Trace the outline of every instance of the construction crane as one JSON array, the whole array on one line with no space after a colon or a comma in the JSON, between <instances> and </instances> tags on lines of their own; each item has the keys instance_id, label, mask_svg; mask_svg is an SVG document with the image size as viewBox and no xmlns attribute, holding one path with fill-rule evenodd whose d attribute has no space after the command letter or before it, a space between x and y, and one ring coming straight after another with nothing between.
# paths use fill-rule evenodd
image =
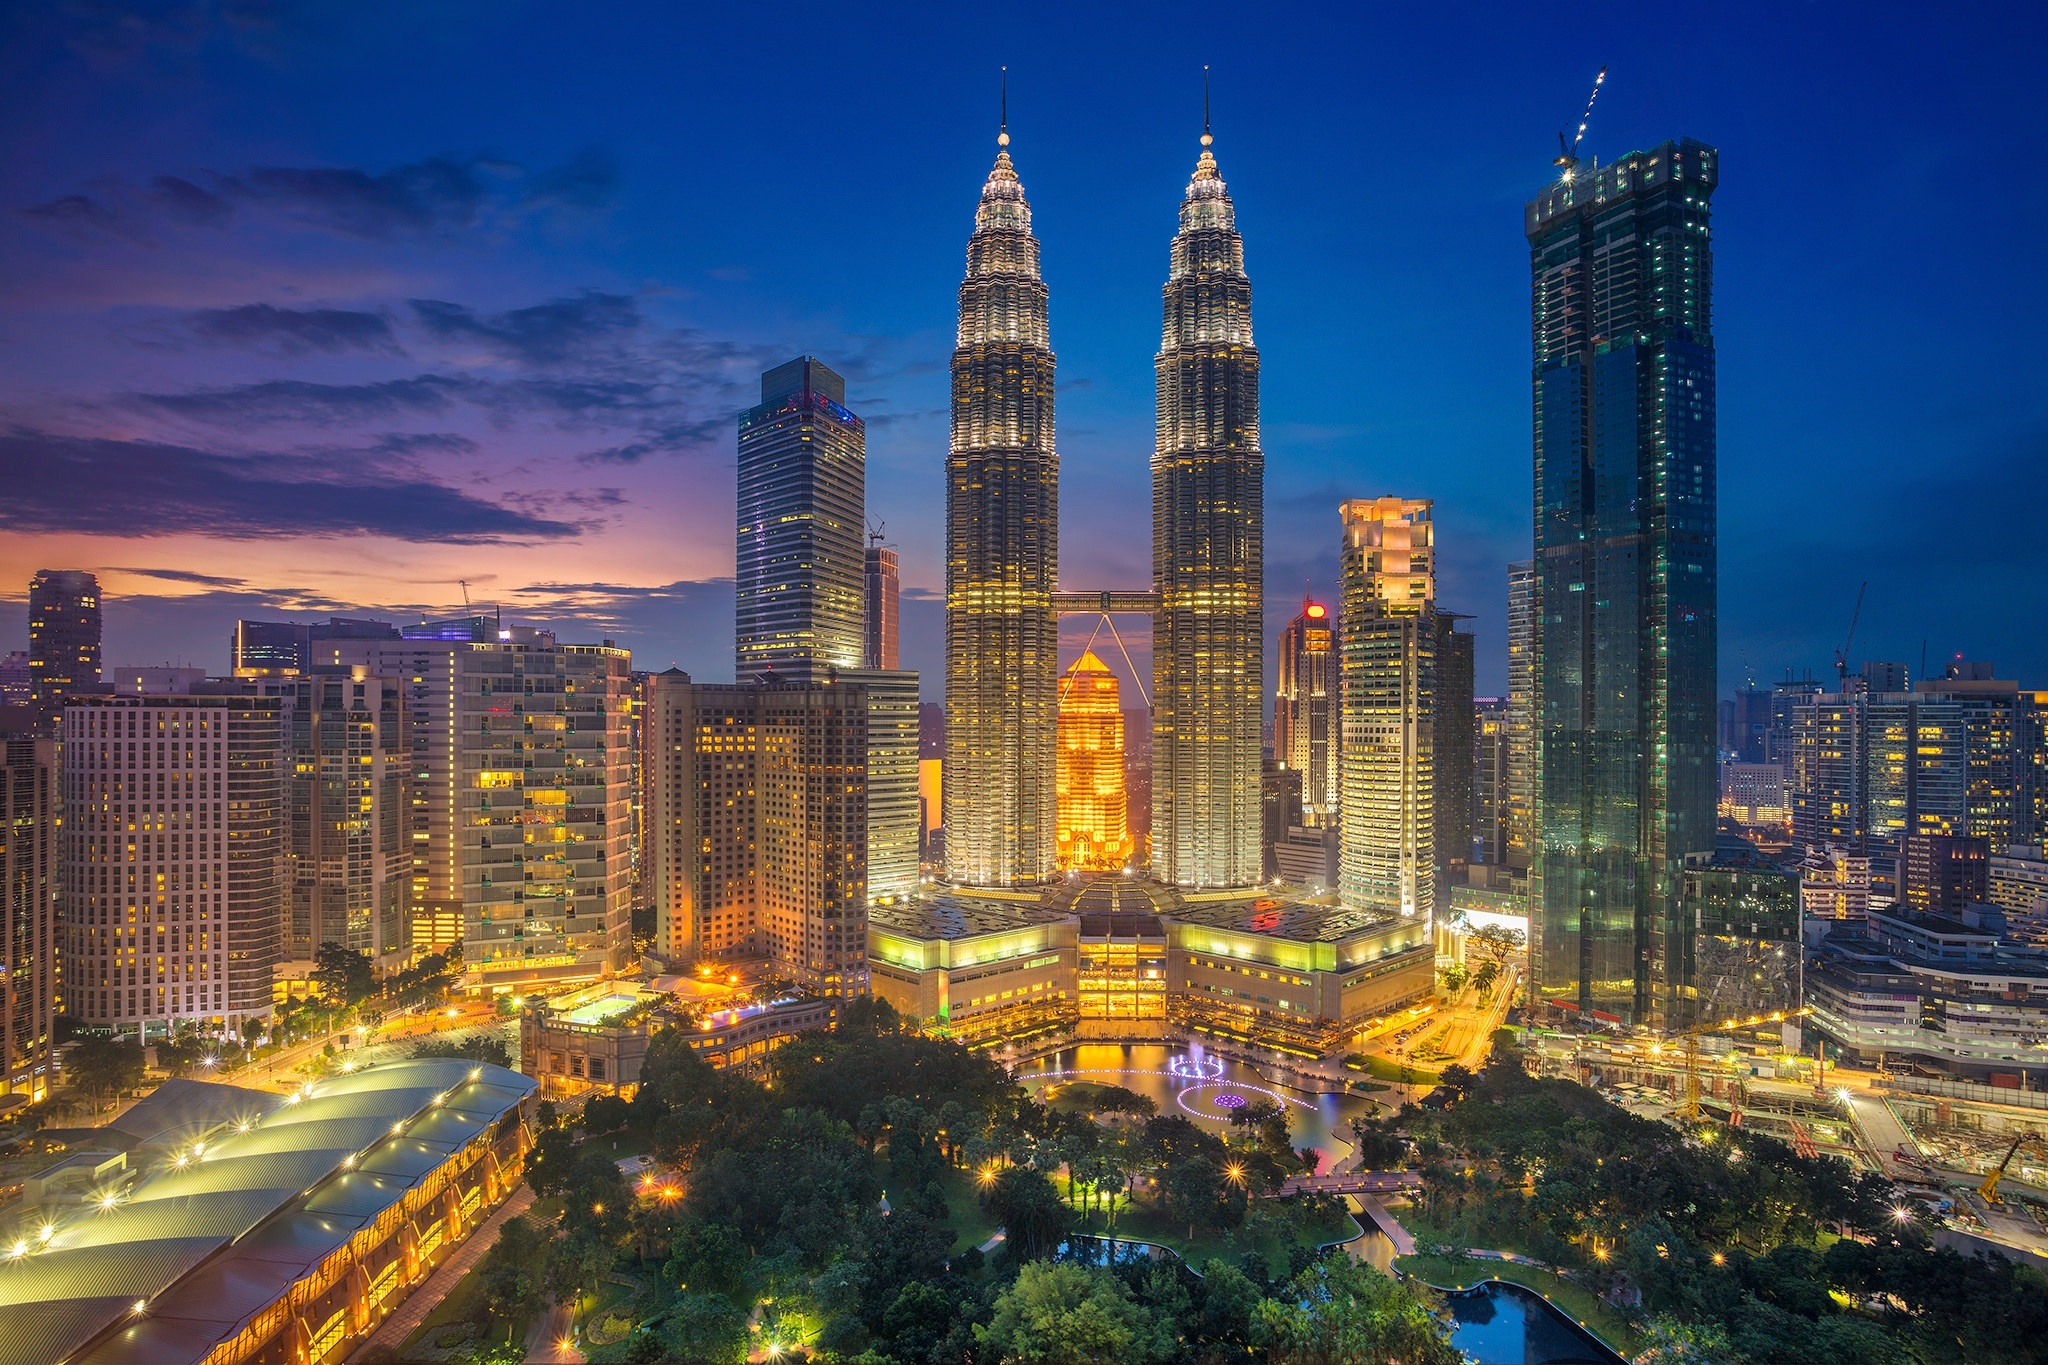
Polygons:
<instances>
[{"instance_id":1,"label":"construction crane","mask_svg":"<svg viewBox=\"0 0 2048 1365\"><path fill-rule=\"evenodd\" d=\"M2044 1150L2041 1137L2033 1132L2022 1132L2010 1145L2004 1157L1979 1186L1979 1193L1988 1206L2004 1203L1998 1193L1999 1184L2015 1154L2023 1145L2038 1153Z\"/></svg>"},{"instance_id":2,"label":"construction crane","mask_svg":"<svg viewBox=\"0 0 2048 1365\"><path fill-rule=\"evenodd\" d=\"M1559 131L1560 156L1552 163L1562 169L1562 180L1569 182L1573 179L1575 168L1579 163L1578 150L1587 130L1594 105L1609 69L1603 65L1596 78L1584 112L1577 126L1576 134L1568 141L1564 132Z\"/></svg>"},{"instance_id":3,"label":"construction crane","mask_svg":"<svg viewBox=\"0 0 2048 1365\"><path fill-rule=\"evenodd\" d=\"M1835 654L1835 664L1838 675L1838 688L1845 683L1848 670L1848 655L1852 646L1868 584L1866 580L1861 583L1844 645Z\"/></svg>"},{"instance_id":4,"label":"construction crane","mask_svg":"<svg viewBox=\"0 0 2048 1365\"><path fill-rule=\"evenodd\" d=\"M1685 1097L1677 1113L1688 1119L1699 1119L1703 1113L1700 1103L1701 1091L1698 1064L1698 1039L1705 1035L1723 1031L1758 1027L1767 1023L1779 1023L1811 1013L1810 1008L1803 1007L1792 1011L1780 1011L1695 1026L1676 1035L1674 1040L1683 1046L1686 1081ZM1661 1045L1653 1045L1653 1054L1661 1050Z\"/></svg>"}]
</instances>

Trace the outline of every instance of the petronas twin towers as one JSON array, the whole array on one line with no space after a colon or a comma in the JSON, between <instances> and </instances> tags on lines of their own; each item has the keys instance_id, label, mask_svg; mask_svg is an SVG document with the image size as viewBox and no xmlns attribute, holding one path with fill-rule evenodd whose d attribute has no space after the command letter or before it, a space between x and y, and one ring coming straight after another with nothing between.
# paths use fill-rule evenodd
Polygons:
<instances>
[{"instance_id":1,"label":"petronas twin towers","mask_svg":"<svg viewBox=\"0 0 2048 1365\"><path fill-rule=\"evenodd\" d=\"M1023 888L1052 878L1056 869L1058 615L1063 611L1144 610L1153 613L1153 873L1185 888L1249 887L1261 878L1260 793L1262 652L1263 464L1258 431L1258 367L1241 236L1205 130L1172 245L1157 380L1157 432L1153 460L1153 583L1150 591L1061 592L1058 583L1058 461L1054 440L1054 367L1037 239L1004 132L975 217L954 352L947 508L947 755L943 796L949 878L958 885Z\"/></svg>"}]
</instances>

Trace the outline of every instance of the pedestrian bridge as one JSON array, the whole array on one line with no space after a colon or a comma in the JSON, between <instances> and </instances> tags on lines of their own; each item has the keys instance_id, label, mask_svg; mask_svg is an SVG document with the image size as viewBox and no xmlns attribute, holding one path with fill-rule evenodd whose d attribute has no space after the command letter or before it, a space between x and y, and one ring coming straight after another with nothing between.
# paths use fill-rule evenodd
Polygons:
<instances>
[{"instance_id":1,"label":"pedestrian bridge","mask_svg":"<svg viewBox=\"0 0 2048 1365\"><path fill-rule=\"evenodd\" d=\"M1337 1172L1313 1176L1296 1176L1285 1182L1279 1192L1282 1197L1301 1192L1332 1194L1384 1194L1404 1192L1421 1188L1422 1174L1415 1170Z\"/></svg>"}]
</instances>

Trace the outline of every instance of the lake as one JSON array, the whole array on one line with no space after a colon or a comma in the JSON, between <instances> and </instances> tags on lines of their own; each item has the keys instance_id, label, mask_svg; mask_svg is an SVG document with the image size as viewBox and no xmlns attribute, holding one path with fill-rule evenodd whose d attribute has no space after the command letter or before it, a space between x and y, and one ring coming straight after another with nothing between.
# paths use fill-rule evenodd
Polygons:
<instances>
[{"instance_id":1,"label":"lake","mask_svg":"<svg viewBox=\"0 0 2048 1365\"><path fill-rule=\"evenodd\" d=\"M1017 1068L1017 1079L1034 1093L1061 1080L1082 1080L1118 1085L1153 1099L1161 1115L1181 1113L1208 1127L1225 1128L1232 1113L1261 1098L1280 1103L1289 1116L1291 1143L1297 1149L1313 1147L1322 1154L1320 1172L1351 1150L1351 1119L1372 1114L1377 1106L1360 1095L1307 1093L1266 1079L1251 1067L1191 1041L1185 1044L1079 1044Z\"/></svg>"}]
</instances>

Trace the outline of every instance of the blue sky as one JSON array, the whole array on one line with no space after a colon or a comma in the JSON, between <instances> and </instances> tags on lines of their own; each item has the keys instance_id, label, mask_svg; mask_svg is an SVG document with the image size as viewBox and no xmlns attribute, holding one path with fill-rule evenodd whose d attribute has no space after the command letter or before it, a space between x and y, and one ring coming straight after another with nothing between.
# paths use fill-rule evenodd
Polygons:
<instances>
[{"instance_id":1,"label":"blue sky","mask_svg":"<svg viewBox=\"0 0 2048 1365\"><path fill-rule=\"evenodd\" d=\"M2048 687L2040 527L2048 523L2043 127L2039 7L1735 6L1043 6L290 5L12 6L0 20L0 406L0 596L20 597L35 567L95 567L109 588L108 664L182 658L220 668L236 615L446 611L463 591L578 637L615 636L645 664L729 677L733 420L766 365L807 350L843 370L870 429L869 505L905 558L905 657L938 696L946 368L971 207L993 153L998 67L1010 66L1012 149L1033 204L1053 300L1067 587L1144 585L1153 366L1168 242L1200 130L1201 66L1214 66L1216 149L1245 233L1264 377L1269 627L1335 575L1338 499L1390 492L1438 499L1445 606L1475 614L1482 692L1504 685L1504 566L1529 545L1528 294L1521 215L1601 64L1612 68L1586 146L1602 158L1681 134L1722 148L1715 212L1724 682L1828 665L1862 580L1870 581L1856 657L1995 659L2003 675ZM0 647L26 642L18 609L0 623Z\"/></svg>"}]
</instances>

